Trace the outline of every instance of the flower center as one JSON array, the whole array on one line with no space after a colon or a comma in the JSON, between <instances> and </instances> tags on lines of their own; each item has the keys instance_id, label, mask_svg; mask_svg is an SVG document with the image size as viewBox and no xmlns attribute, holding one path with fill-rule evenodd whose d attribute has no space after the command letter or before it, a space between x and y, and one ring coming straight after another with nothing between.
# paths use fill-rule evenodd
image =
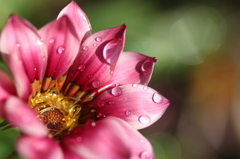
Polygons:
<instances>
[{"instance_id":1,"label":"flower center","mask_svg":"<svg viewBox=\"0 0 240 159\"><path fill-rule=\"evenodd\" d=\"M28 105L36 111L40 120L44 122L50 133L49 136L52 138L58 139L72 131L76 126L83 126L87 120L88 119L94 119L95 117L95 110L87 107L86 103L82 102L80 97L76 97L68 96L65 95L56 88L58 87L54 87L54 88L49 89L46 91L38 91L33 98L30 95L30 99Z\"/></svg>"}]
</instances>

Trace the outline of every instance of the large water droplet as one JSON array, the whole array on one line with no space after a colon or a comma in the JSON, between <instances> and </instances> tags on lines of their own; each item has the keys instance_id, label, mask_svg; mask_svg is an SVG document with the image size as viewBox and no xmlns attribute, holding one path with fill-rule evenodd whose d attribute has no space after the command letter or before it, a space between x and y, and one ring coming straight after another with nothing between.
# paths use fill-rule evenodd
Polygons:
<instances>
[{"instance_id":1,"label":"large water droplet","mask_svg":"<svg viewBox=\"0 0 240 159\"><path fill-rule=\"evenodd\" d=\"M53 38L48 41L51 43L53 43L55 40Z\"/></svg>"},{"instance_id":2,"label":"large water droplet","mask_svg":"<svg viewBox=\"0 0 240 159\"><path fill-rule=\"evenodd\" d=\"M96 122L92 122L91 125L91 126L95 127L93 126L96 126Z\"/></svg>"},{"instance_id":3,"label":"large water droplet","mask_svg":"<svg viewBox=\"0 0 240 159\"><path fill-rule=\"evenodd\" d=\"M62 46L61 46L57 48L57 52L58 54L62 54L65 50L66 49Z\"/></svg>"},{"instance_id":4,"label":"large water droplet","mask_svg":"<svg viewBox=\"0 0 240 159\"><path fill-rule=\"evenodd\" d=\"M22 45L18 43L17 42L16 46L19 47Z\"/></svg>"},{"instance_id":5,"label":"large water droplet","mask_svg":"<svg viewBox=\"0 0 240 159\"><path fill-rule=\"evenodd\" d=\"M163 99L163 98L159 93L155 92L152 97L152 100L156 103L162 103Z\"/></svg>"},{"instance_id":6,"label":"large water droplet","mask_svg":"<svg viewBox=\"0 0 240 159\"><path fill-rule=\"evenodd\" d=\"M87 22L87 20L86 16L82 16L83 21Z\"/></svg>"},{"instance_id":7,"label":"large water droplet","mask_svg":"<svg viewBox=\"0 0 240 159\"><path fill-rule=\"evenodd\" d=\"M99 113L95 116L100 119L101 119L106 117L107 116L103 113Z\"/></svg>"},{"instance_id":8,"label":"large water droplet","mask_svg":"<svg viewBox=\"0 0 240 159\"><path fill-rule=\"evenodd\" d=\"M147 91L148 90L148 86L144 86L143 89L143 90Z\"/></svg>"},{"instance_id":9,"label":"large water droplet","mask_svg":"<svg viewBox=\"0 0 240 159\"><path fill-rule=\"evenodd\" d=\"M141 152L139 156L140 158L141 159L154 159L154 157L146 151L142 151L144 152Z\"/></svg>"},{"instance_id":10,"label":"large water droplet","mask_svg":"<svg viewBox=\"0 0 240 159\"><path fill-rule=\"evenodd\" d=\"M36 41L37 45L43 45L43 39L38 38Z\"/></svg>"},{"instance_id":11,"label":"large water droplet","mask_svg":"<svg viewBox=\"0 0 240 159\"><path fill-rule=\"evenodd\" d=\"M95 80L92 82L92 86L95 88L99 87L100 85L100 84L99 80Z\"/></svg>"},{"instance_id":12,"label":"large water droplet","mask_svg":"<svg viewBox=\"0 0 240 159\"><path fill-rule=\"evenodd\" d=\"M113 40L109 42L105 45L105 46L103 50L103 57L106 61L108 64L112 64L116 63L117 60L119 56L119 52L120 53L122 49L121 45L122 47L122 42L119 40Z\"/></svg>"},{"instance_id":13,"label":"large water droplet","mask_svg":"<svg viewBox=\"0 0 240 159\"><path fill-rule=\"evenodd\" d=\"M131 111L130 110L126 110L125 112L125 116L126 114L127 116L131 114Z\"/></svg>"},{"instance_id":14,"label":"large water droplet","mask_svg":"<svg viewBox=\"0 0 240 159\"><path fill-rule=\"evenodd\" d=\"M138 86L138 84L134 83L136 84L132 84L132 87L137 88Z\"/></svg>"},{"instance_id":15,"label":"large water droplet","mask_svg":"<svg viewBox=\"0 0 240 159\"><path fill-rule=\"evenodd\" d=\"M144 75L147 75L151 73L152 71L153 66L153 62L150 61L146 61L142 64L141 69Z\"/></svg>"},{"instance_id":16,"label":"large water droplet","mask_svg":"<svg viewBox=\"0 0 240 159\"><path fill-rule=\"evenodd\" d=\"M116 102L112 101L108 101L107 103L108 105L112 105Z\"/></svg>"},{"instance_id":17,"label":"large water droplet","mask_svg":"<svg viewBox=\"0 0 240 159\"><path fill-rule=\"evenodd\" d=\"M101 101L98 101L97 104L100 108L101 107L105 106L105 102Z\"/></svg>"},{"instance_id":18,"label":"large water droplet","mask_svg":"<svg viewBox=\"0 0 240 159\"><path fill-rule=\"evenodd\" d=\"M100 42L102 41L102 38L101 37L97 37L96 36L95 41Z\"/></svg>"},{"instance_id":19,"label":"large water droplet","mask_svg":"<svg viewBox=\"0 0 240 159\"><path fill-rule=\"evenodd\" d=\"M82 49L85 51L88 50L89 47L88 46L84 46Z\"/></svg>"},{"instance_id":20,"label":"large water droplet","mask_svg":"<svg viewBox=\"0 0 240 159\"><path fill-rule=\"evenodd\" d=\"M85 69L87 67L84 65L79 65L78 67L78 71L79 69L82 73Z\"/></svg>"},{"instance_id":21,"label":"large water droplet","mask_svg":"<svg viewBox=\"0 0 240 159\"><path fill-rule=\"evenodd\" d=\"M150 117L146 115L143 115L138 118L138 119L141 124L149 124L151 121Z\"/></svg>"},{"instance_id":22,"label":"large water droplet","mask_svg":"<svg viewBox=\"0 0 240 159\"><path fill-rule=\"evenodd\" d=\"M122 93L122 89L119 87L114 87L113 89L112 87L111 94L114 96L120 96Z\"/></svg>"},{"instance_id":23,"label":"large water droplet","mask_svg":"<svg viewBox=\"0 0 240 159\"><path fill-rule=\"evenodd\" d=\"M92 73L91 75L90 73L87 77L88 79L89 77L89 79L93 77Z\"/></svg>"},{"instance_id":24,"label":"large water droplet","mask_svg":"<svg viewBox=\"0 0 240 159\"><path fill-rule=\"evenodd\" d=\"M43 55L42 61L46 61L46 57L44 56Z\"/></svg>"}]
</instances>

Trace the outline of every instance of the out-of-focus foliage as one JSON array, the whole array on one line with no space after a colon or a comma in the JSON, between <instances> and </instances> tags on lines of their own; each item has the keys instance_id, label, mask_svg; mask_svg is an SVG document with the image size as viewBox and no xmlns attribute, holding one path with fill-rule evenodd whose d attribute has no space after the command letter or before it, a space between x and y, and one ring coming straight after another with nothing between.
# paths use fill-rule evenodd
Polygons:
<instances>
[{"instance_id":1,"label":"out-of-focus foliage","mask_svg":"<svg viewBox=\"0 0 240 159\"><path fill-rule=\"evenodd\" d=\"M164 0L160 1L156 0L124 0L120 1L114 0L88 0L86 1L80 0L76 1L89 17L94 32L104 29L118 26L124 23L127 25L127 31L125 51L135 51L156 57L158 61L155 66L155 68L150 86L156 89L169 99L172 103L162 118L152 126L141 131L151 142L154 148L157 159L230 159L240 158L239 150L240 146L240 126L239 122L240 104L239 98L240 93L239 80L240 68L238 62L240 51L239 45L240 39L239 29L240 25L239 12L239 8L240 4L236 1L214 0L210 1L176 0ZM39 28L55 18L60 10L71 1L67 0L52 1L46 0L36 1L26 0L0 0L0 28L2 28L9 14L14 13L18 14L25 18ZM5 158L13 151L13 143L18 134L15 129L7 131L0 131L0 159ZM0 68L7 71L3 63L0 62Z\"/></svg>"}]
</instances>

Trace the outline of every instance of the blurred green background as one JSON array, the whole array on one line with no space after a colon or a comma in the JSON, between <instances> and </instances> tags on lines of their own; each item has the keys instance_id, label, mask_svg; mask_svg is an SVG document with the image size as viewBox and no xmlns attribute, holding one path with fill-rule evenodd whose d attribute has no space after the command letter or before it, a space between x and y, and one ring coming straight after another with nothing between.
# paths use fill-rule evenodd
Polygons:
<instances>
[{"instance_id":1,"label":"blurred green background","mask_svg":"<svg viewBox=\"0 0 240 159\"><path fill-rule=\"evenodd\" d=\"M240 67L239 63L240 53L240 34L239 30L240 26L240 1L234 0L144 0L77 0L76 3L85 11L89 18L94 32L123 24L127 24L127 30L125 51L137 51L157 58L158 62L156 64L150 86L157 90L171 101L171 105L160 120L148 128L140 130L151 142L154 148L157 159L239 159L240 157L239 149L240 145ZM55 18L60 10L71 1L69 0L60 0L56 1L52 0L0 0L0 28L3 27L9 14L14 13L18 14L26 19L39 28ZM0 131L0 159L5 159L13 150L13 143L19 133L15 130L9 130L5 131ZM4 66L0 64L1 69Z\"/></svg>"}]
</instances>

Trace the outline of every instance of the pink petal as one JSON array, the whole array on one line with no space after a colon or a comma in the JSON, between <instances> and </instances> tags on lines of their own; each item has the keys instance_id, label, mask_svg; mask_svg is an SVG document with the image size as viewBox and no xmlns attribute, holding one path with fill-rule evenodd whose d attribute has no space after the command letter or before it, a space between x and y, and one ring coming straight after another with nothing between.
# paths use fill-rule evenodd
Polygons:
<instances>
[{"instance_id":1,"label":"pink petal","mask_svg":"<svg viewBox=\"0 0 240 159\"><path fill-rule=\"evenodd\" d=\"M47 54L46 51L46 47L41 40L41 37L37 34L37 29L28 22L14 14L9 17L9 18L2 32L0 40L0 46L3 56L10 56L3 59L10 58L10 60L15 52L17 55L18 60L21 61L24 68L27 74L30 81L31 82L35 81L33 80L35 79L42 80L45 72L46 63L47 62L42 59L46 58ZM5 60L6 63L9 67L9 65L13 65L16 63L9 63L9 60ZM13 72L15 71L12 69L17 69L17 67L16 66L12 67L10 66L10 71Z\"/></svg>"},{"instance_id":2,"label":"pink petal","mask_svg":"<svg viewBox=\"0 0 240 159\"><path fill-rule=\"evenodd\" d=\"M107 117L105 119L90 123L90 124L82 128L76 130L71 134L63 139L63 143L82 158L91 159L97 158L100 159L121 159L136 158L140 158L143 152L150 157L154 158L154 157L150 143L138 132L132 128L128 124L121 120L114 117Z\"/></svg>"},{"instance_id":3,"label":"pink petal","mask_svg":"<svg viewBox=\"0 0 240 159\"><path fill-rule=\"evenodd\" d=\"M41 34L44 38L44 40L47 46L48 52L48 63L46 71L46 76L48 77L52 77L55 79L59 78L61 76L68 70L76 56L77 55L80 44L75 30L71 22L67 16L63 16L57 20L51 22L39 30Z\"/></svg>"},{"instance_id":4,"label":"pink petal","mask_svg":"<svg viewBox=\"0 0 240 159\"><path fill-rule=\"evenodd\" d=\"M8 66L9 71L10 70L16 84L16 88L17 90L18 96L26 102L28 101L30 92L31 92L31 88L30 83L28 76L27 76L21 61L20 61L18 56L17 53L11 53L13 54L4 56L5 61Z\"/></svg>"},{"instance_id":5,"label":"pink petal","mask_svg":"<svg viewBox=\"0 0 240 159\"><path fill-rule=\"evenodd\" d=\"M122 51L124 43L125 32L126 26L122 24L122 26L117 27L100 31L92 35L86 39L83 43L80 51L69 72L67 82L74 82L82 87L81 90L86 90L96 88L98 88L108 81L112 74L111 74L114 70L117 61L119 56Z\"/></svg>"},{"instance_id":6,"label":"pink petal","mask_svg":"<svg viewBox=\"0 0 240 159\"><path fill-rule=\"evenodd\" d=\"M91 31L92 29L89 21L86 15L77 4L73 1L72 1L64 8L62 10L59 14L58 17L58 19L65 15L67 15L72 22L76 30L78 37L78 38L81 42L87 37L90 35L91 35Z\"/></svg>"},{"instance_id":7,"label":"pink petal","mask_svg":"<svg viewBox=\"0 0 240 159\"><path fill-rule=\"evenodd\" d=\"M0 70L0 94L1 94L0 97L0 101L3 100L12 95L16 95L16 91L15 87L13 83L9 77L6 73Z\"/></svg>"},{"instance_id":8,"label":"pink petal","mask_svg":"<svg viewBox=\"0 0 240 159\"><path fill-rule=\"evenodd\" d=\"M121 84L121 85L125 84L136 83L146 85L149 83L152 73L156 59L145 55L140 53L134 52L123 52L120 56L118 61L113 75L106 85L111 84Z\"/></svg>"},{"instance_id":9,"label":"pink petal","mask_svg":"<svg viewBox=\"0 0 240 159\"><path fill-rule=\"evenodd\" d=\"M113 116L118 117L126 121L136 129L141 129L147 127L157 121L163 114L169 105L169 101L161 95L156 91L146 86L138 84L128 85L124 85L115 87L104 92L97 97L89 106L96 108L97 117L102 118L106 116Z\"/></svg>"},{"instance_id":10,"label":"pink petal","mask_svg":"<svg viewBox=\"0 0 240 159\"><path fill-rule=\"evenodd\" d=\"M21 136L17 141L16 145L18 153L23 157L27 159L63 159L63 154L61 149L57 142L47 137L43 137L41 138L39 137L27 136L23 135L25 136Z\"/></svg>"},{"instance_id":11,"label":"pink petal","mask_svg":"<svg viewBox=\"0 0 240 159\"><path fill-rule=\"evenodd\" d=\"M36 136L47 136L48 134L48 130L47 130L45 125L37 118L37 114L34 111L34 110L29 107L22 101L16 97L12 96L7 99L3 108L3 114L4 118L14 126L18 127L19 130L25 134Z\"/></svg>"}]
</instances>

